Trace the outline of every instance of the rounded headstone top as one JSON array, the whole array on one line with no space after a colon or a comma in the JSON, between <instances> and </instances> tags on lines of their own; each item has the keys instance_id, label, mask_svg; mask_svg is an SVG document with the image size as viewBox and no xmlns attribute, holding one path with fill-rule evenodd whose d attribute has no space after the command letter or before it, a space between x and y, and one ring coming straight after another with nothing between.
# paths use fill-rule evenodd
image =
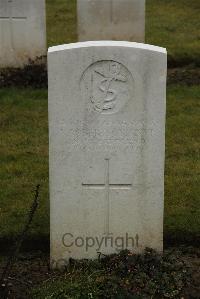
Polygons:
<instances>
[{"instance_id":1,"label":"rounded headstone top","mask_svg":"<svg viewBox=\"0 0 200 299\"><path fill-rule=\"evenodd\" d=\"M85 48L94 47L120 47L131 48L147 50L161 53L166 54L167 52L165 48L147 44L133 42L123 41L109 41L105 40L107 41L93 41L81 42L66 44L51 47L48 49L48 53L56 52L73 49L87 47Z\"/></svg>"}]
</instances>

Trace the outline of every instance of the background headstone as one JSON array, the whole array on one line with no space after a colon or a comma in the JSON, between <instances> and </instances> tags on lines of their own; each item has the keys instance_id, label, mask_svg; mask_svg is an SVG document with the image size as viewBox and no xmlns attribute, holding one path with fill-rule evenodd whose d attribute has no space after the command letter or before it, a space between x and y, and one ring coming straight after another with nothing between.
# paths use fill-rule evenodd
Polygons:
<instances>
[{"instance_id":1,"label":"background headstone","mask_svg":"<svg viewBox=\"0 0 200 299\"><path fill-rule=\"evenodd\" d=\"M1 0L0 3L0 68L7 67L20 67L30 62L30 61L34 61L40 58L46 54L46 29L45 6L45 0Z\"/></svg>"},{"instance_id":2,"label":"background headstone","mask_svg":"<svg viewBox=\"0 0 200 299\"><path fill-rule=\"evenodd\" d=\"M49 119L50 141L50 187L51 209L51 257L54 262L67 258L97 258L97 251L107 254L121 249L119 243L123 241L123 247L140 252L147 246L162 251L163 226L165 125L166 68L167 67L166 50L162 48L148 45L128 42L105 41L78 43L49 48L48 58L49 84ZM113 246L107 239L113 240ZM97 245L102 241L101 248ZM91 246L87 246L88 241Z\"/></svg>"},{"instance_id":3,"label":"background headstone","mask_svg":"<svg viewBox=\"0 0 200 299\"><path fill-rule=\"evenodd\" d=\"M79 41L106 40L118 40L140 42L144 42L145 38L145 0L77 0L77 9L78 29L78 33Z\"/></svg>"}]
</instances>

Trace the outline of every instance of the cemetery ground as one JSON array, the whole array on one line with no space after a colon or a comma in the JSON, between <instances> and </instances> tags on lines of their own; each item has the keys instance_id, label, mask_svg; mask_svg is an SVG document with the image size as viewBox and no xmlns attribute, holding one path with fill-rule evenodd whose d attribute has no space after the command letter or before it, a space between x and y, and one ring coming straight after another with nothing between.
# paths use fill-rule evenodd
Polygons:
<instances>
[{"instance_id":1,"label":"cemetery ground","mask_svg":"<svg viewBox=\"0 0 200 299\"><path fill-rule=\"evenodd\" d=\"M0 136L1 140L0 155L1 162L0 175L0 248L1 252L0 269L1 273L9 251L17 236L23 229L33 198L36 185L40 183L39 205L30 228L23 244L21 252L9 276L10 298L76 298L130 298L174 298L199 298L200 291L198 286L200 279L198 272L199 266L199 232L200 228L199 193L199 110L200 106L199 67L200 62L199 58L200 44L199 14L200 4L195 0L166 1L160 0L147 0L147 18L146 27L147 43L163 46L167 48L169 55L169 72L167 94L166 147L165 186L164 252L163 259L154 253L148 250L144 256L140 257L133 256L126 252L119 255L93 262L77 263L72 261L65 273L60 274L49 270L49 213L48 172L48 137L47 88L33 88L46 86L46 79L45 70L42 70L42 76L31 74L31 79L27 82L27 72L22 76L18 73L14 78L15 84L10 80L7 88L0 88ZM64 0L47 0L47 21L48 45L52 45L72 42L76 42L76 27L75 0L67 0L67 7ZM33 288L32 295L28 295L29 288ZM38 76L40 80L38 85Z\"/></svg>"}]
</instances>

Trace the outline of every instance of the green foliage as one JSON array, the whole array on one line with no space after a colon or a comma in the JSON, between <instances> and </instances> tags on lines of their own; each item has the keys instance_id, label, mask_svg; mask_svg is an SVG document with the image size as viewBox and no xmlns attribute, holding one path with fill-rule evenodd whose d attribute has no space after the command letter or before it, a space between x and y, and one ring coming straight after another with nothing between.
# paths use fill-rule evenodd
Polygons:
<instances>
[{"instance_id":1,"label":"green foliage","mask_svg":"<svg viewBox=\"0 0 200 299\"><path fill-rule=\"evenodd\" d=\"M162 256L150 249L146 249L143 255L136 255L124 250L120 254L108 256L98 261L71 261L67 270L59 279L45 283L42 287L33 291L33 298L41 299L84 298L128 298L132 299L141 298L179 298L182 292L184 287L190 280L189 272L183 261L178 256L171 253L166 253Z\"/></svg>"}]
</instances>

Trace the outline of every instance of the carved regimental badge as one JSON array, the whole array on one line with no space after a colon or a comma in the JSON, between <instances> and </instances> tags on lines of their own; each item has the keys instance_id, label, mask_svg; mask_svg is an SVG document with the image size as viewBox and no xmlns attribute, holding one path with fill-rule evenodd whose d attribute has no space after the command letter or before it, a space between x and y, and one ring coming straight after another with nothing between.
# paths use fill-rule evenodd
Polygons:
<instances>
[{"instance_id":1,"label":"carved regimental badge","mask_svg":"<svg viewBox=\"0 0 200 299\"><path fill-rule=\"evenodd\" d=\"M109 114L114 113L120 110L127 102L133 94L133 79L131 74L125 66L118 62L114 61L106 61L99 61L89 66L83 74L81 80L81 86L83 93L87 99L88 105L88 109L101 113L105 114Z\"/></svg>"}]
</instances>

